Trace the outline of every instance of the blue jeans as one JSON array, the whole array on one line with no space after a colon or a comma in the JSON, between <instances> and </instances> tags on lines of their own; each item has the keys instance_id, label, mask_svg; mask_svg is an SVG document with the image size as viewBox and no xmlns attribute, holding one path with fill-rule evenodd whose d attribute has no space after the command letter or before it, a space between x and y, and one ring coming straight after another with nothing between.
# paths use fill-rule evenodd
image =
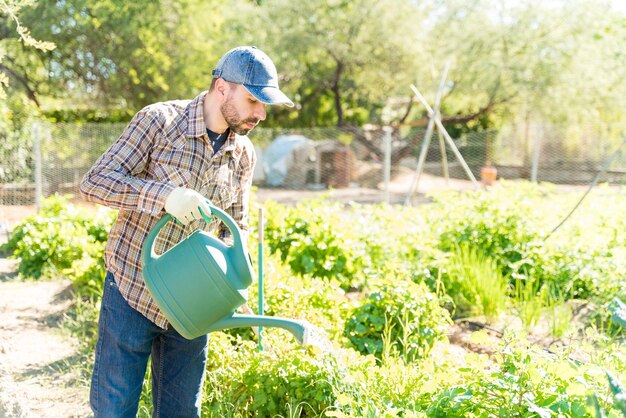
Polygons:
<instances>
[{"instance_id":1,"label":"blue jeans","mask_svg":"<svg viewBox=\"0 0 626 418\"><path fill-rule=\"evenodd\" d=\"M90 396L90 402L96 418L114 417L119 418L136 416L143 382L149 357L152 356L151 370L152 375L153 417L200 417L201 396L208 349L208 338L204 336L188 341L172 328L165 330L160 328L128 305L118 289L112 274L107 272L105 280L98 327L98 339L96 349Z\"/></svg>"}]
</instances>

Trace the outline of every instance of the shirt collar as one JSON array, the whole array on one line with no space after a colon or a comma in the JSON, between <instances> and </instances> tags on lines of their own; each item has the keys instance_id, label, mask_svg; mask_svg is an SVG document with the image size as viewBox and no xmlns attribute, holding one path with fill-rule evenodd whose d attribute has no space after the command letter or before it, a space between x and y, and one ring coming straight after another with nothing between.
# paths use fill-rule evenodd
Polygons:
<instances>
[{"instance_id":1,"label":"shirt collar","mask_svg":"<svg viewBox=\"0 0 626 418\"><path fill-rule=\"evenodd\" d=\"M187 105L186 111L187 117L186 137L191 138L197 138L206 135L206 126L203 114L203 103L208 91L203 91ZM229 136L226 142L219 151L225 150L223 151L233 150L235 147L235 143L236 135L231 128Z\"/></svg>"},{"instance_id":2,"label":"shirt collar","mask_svg":"<svg viewBox=\"0 0 626 418\"><path fill-rule=\"evenodd\" d=\"M203 91L194 99L188 104L186 109L187 119L186 136L189 138L195 138L200 137L206 134L206 126L203 114L203 105L204 99L208 92L207 91Z\"/></svg>"}]
</instances>

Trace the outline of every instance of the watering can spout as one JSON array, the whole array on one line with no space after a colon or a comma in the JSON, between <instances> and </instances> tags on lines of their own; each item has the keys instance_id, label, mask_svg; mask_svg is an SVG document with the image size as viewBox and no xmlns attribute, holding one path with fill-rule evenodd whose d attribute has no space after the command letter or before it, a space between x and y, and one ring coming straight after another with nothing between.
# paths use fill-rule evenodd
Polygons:
<instances>
[{"instance_id":1,"label":"watering can spout","mask_svg":"<svg viewBox=\"0 0 626 418\"><path fill-rule=\"evenodd\" d=\"M209 326L207 332L219 331L226 329L244 327L275 327L282 328L293 334L300 344L307 345L310 330L306 321L298 321L277 317L250 315L233 314L232 316L221 319Z\"/></svg>"}]
</instances>

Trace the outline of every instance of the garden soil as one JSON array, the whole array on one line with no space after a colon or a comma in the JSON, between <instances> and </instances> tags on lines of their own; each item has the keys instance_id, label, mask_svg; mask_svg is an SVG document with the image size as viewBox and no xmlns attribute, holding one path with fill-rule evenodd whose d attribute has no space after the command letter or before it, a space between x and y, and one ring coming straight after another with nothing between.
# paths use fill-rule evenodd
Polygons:
<instances>
[{"instance_id":1,"label":"garden soil","mask_svg":"<svg viewBox=\"0 0 626 418\"><path fill-rule=\"evenodd\" d=\"M61 334L59 324L71 301L69 291L70 281L23 281L15 279L16 262L0 257L0 418L45 418L86 417L91 416L88 404L88 390L87 383L77 375L76 362L82 359L78 354L78 343Z\"/></svg>"}]
</instances>

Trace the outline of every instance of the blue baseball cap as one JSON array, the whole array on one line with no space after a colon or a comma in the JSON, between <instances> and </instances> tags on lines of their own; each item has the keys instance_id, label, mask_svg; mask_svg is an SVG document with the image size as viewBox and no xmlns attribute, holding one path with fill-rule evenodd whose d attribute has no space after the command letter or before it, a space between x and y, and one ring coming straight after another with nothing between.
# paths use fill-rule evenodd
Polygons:
<instances>
[{"instance_id":1,"label":"blue baseball cap","mask_svg":"<svg viewBox=\"0 0 626 418\"><path fill-rule=\"evenodd\" d=\"M213 78L221 78L230 82L243 85L248 91L252 95L262 103L274 105L285 105L289 107L294 107L293 103L279 88L277 71L271 59L263 52L254 46L241 46L228 51L219 61L216 67L212 72Z\"/></svg>"}]
</instances>

